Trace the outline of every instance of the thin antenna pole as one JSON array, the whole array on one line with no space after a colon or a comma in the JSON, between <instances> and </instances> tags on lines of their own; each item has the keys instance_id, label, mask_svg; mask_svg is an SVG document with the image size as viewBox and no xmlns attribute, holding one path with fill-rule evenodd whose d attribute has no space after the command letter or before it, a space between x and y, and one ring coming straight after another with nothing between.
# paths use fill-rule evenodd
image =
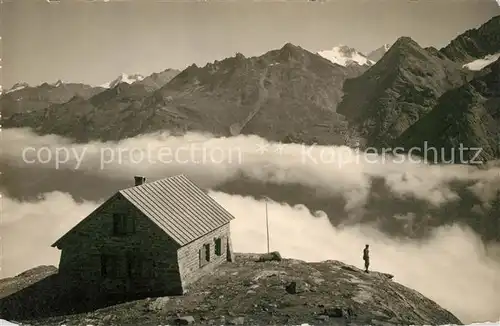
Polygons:
<instances>
[{"instance_id":1,"label":"thin antenna pole","mask_svg":"<svg viewBox=\"0 0 500 326\"><path fill-rule=\"evenodd\" d=\"M267 240L267 253L271 252L270 251L269 236L269 230L268 213L268 206L267 199L265 204L266 206L266 224Z\"/></svg>"}]
</instances>

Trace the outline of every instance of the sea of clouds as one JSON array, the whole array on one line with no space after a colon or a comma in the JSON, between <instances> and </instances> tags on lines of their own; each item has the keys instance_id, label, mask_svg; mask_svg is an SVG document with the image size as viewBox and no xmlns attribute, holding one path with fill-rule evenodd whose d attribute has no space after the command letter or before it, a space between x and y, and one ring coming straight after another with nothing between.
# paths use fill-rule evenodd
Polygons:
<instances>
[{"instance_id":1,"label":"sea of clouds","mask_svg":"<svg viewBox=\"0 0 500 326\"><path fill-rule=\"evenodd\" d=\"M118 142L78 144L58 136L38 136L26 129L8 129L3 131L1 163L13 166L37 166L41 172L56 169L81 171L109 179L131 180L132 175L145 175L151 180L183 172L205 187L212 188L226 181L243 176L250 179L275 184L299 184L344 197L347 211L363 208L366 203L372 178L383 178L394 195L404 197L410 196L427 202L430 208L461 199L450 184L458 180L470 183L470 189L482 203L480 209L487 209L500 187L500 168L494 163L482 169L464 166L430 165L408 159L385 157L358 152L344 147L331 147L271 144L256 136L241 136L229 138L214 138L209 135L192 133L179 137L162 134L143 135ZM324 213L311 211L303 205L291 206L285 203L270 202L268 206L271 250L278 250L286 257L315 261L334 259L362 267L361 252L367 242L371 248L371 269L395 275L395 280L417 290L452 312L464 322L473 322L499 320L500 310L497 301L500 290L500 262L488 253L500 251L498 244L484 244L476 233L464 226L456 224L434 229L431 238L424 240L404 240L392 238L373 227L359 224L341 228L333 227ZM2 262L2 277L12 276L34 266L50 264L58 265L59 252L49 246L103 201L77 201L68 193L55 191L41 194L38 200L28 201L4 197L0 230L3 253ZM231 227L235 251L243 252L266 252L265 201L248 196L239 196L211 190L210 195L236 217ZM55 161L56 153L66 156Z\"/></svg>"}]
</instances>

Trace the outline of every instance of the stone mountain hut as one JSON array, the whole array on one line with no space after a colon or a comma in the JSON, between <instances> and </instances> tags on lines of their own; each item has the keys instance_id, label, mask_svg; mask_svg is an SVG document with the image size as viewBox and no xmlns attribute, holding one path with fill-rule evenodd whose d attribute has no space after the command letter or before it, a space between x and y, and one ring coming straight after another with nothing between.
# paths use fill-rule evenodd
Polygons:
<instances>
[{"instance_id":1,"label":"stone mountain hut","mask_svg":"<svg viewBox=\"0 0 500 326\"><path fill-rule=\"evenodd\" d=\"M59 266L59 275L75 284L84 285L87 292L106 295L173 295L185 293L189 285L224 262L234 260L230 236L230 221L235 218L206 193L198 187L184 175L179 175L145 184L145 177L135 177L135 186L119 191L105 202L52 245L62 251Z\"/></svg>"}]
</instances>

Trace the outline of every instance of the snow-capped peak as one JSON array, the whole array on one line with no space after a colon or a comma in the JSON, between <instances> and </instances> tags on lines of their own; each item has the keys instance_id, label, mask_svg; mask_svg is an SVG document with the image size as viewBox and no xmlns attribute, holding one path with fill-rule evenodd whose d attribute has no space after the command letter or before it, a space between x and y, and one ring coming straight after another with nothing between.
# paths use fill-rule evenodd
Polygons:
<instances>
[{"instance_id":1,"label":"snow-capped peak","mask_svg":"<svg viewBox=\"0 0 500 326\"><path fill-rule=\"evenodd\" d=\"M376 62L380 60L390 48L393 45L389 44L384 44L384 45L372 51L367 55L366 56L368 59L374 62Z\"/></svg>"},{"instance_id":2,"label":"snow-capped peak","mask_svg":"<svg viewBox=\"0 0 500 326\"><path fill-rule=\"evenodd\" d=\"M123 73L122 74L112 81L99 86L105 88L113 88L120 83L126 83L131 84L135 82L141 81L145 78L141 75L137 74L130 75Z\"/></svg>"},{"instance_id":3,"label":"snow-capped peak","mask_svg":"<svg viewBox=\"0 0 500 326\"><path fill-rule=\"evenodd\" d=\"M347 66L355 64L360 65L372 65L374 62L370 60L361 53L355 49L344 45L340 45L335 47L330 50L319 51L318 54L328 60L332 62L343 66Z\"/></svg>"},{"instance_id":4,"label":"snow-capped peak","mask_svg":"<svg viewBox=\"0 0 500 326\"><path fill-rule=\"evenodd\" d=\"M58 81L52 84L52 86L57 87L59 87L63 85L65 83L61 80L58 80Z\"/></svg>"},{"instance_id":5,"label":"snow-capped peak","mask_svg":"<svg viewBox=\"0 0 500 326\"><path fill-rule=\"evenodd\" d=\"M26 83L15 83L10 89L3 94L5 94L13 92L29 87L30 86Z\"/></svg>"},{"instance_id":6,"label":"snow-capped peak","mask_svg":"<svg viewBox=\"0 0 500 326\"><path fill-rule=\"evenodd\" d=\"M464 65L463 66L463 67L473 71L477 71L481 70L485 67L494 62L500 58L500 51L499 53L488 55L480 59L475 60Z\"/></svg>"}]
</instances>

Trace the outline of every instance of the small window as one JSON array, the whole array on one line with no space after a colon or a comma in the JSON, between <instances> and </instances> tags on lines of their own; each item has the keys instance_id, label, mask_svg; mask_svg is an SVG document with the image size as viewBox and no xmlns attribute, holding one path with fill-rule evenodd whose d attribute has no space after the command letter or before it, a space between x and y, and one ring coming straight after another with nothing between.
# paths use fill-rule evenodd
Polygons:
<instances>
[{"instance_id":1,"label":"small window","mask_svg":"<svg viewBox=\"0 0 500 326\"><path fill-rule=\"evenodd\" d=\"M222 254L222 239L220 238L216 238L214 242L215 242L215 253L217 256L221 256Z\"/></svg>"},{"instance_id":2,"label":"small window","mask_svg":"<svg viewBox=\"0 0 500 326\"><path fill-rule=\"evenodd\" d=\"M210 244L206 244L204 245L205 261L208 262L210 261Z\"/></svg>"},{"instance_id":3,"label":"small window","mask_svg":"<svg viewBox=\"0 0 500 326\"><path fill-rule=\"evenodd\" d=\"M200 268L207 264L210 260L210 244L204 244L202 248L199 251Z\"/></svg>"},{"instance_id":4,"label":"small window","mask_svg":"<svg viewBox=\"0 0 500 326\"><path fill-rule=\"evenodd\" d=\"M113 235L117 236L124 235L135 232L135 225L134 220L126 215L120 214L113 214Z\"/></svg>"}]
</instances>

